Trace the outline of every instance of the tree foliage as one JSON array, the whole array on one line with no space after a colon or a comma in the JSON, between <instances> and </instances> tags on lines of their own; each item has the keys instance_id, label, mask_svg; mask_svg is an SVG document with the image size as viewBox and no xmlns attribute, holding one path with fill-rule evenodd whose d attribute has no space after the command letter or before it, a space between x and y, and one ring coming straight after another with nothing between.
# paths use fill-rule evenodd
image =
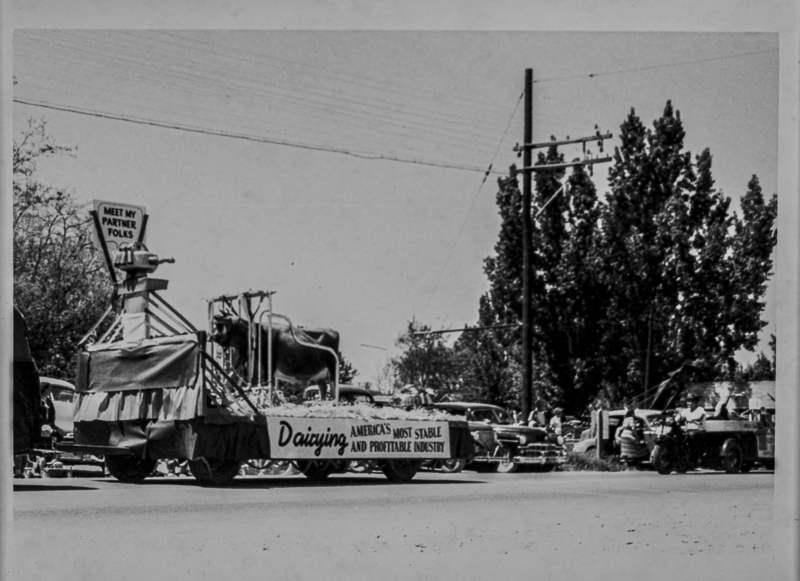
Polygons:
<instances>
[{"instance_id":1,"label":"tree foliage","mask_svg":"<svg viewBox=\"0 0 800 581\"><path fill-rule=\"evenodd\" d=\"M419 389L432 389L440 394L458 390L460 377L456 360L452 349L446 345L444 338L440 335L436 334L415 335L415 333L425 333L431 331L430 327L412 318L408 323L406 332L397 339L396 344L402 351L401 355L393 358L391 363L395 370L395 380L400 386L410 384Z\"/></svg>"},{"instance_id":2,"label":"tree foliage","mask_svg":"<svg viewBox=\"0 0 800 581\"><path fill-rule=\"evenodd\" d=\"M605 286L610 290L605 338L606 356L625 355L606 365L605 384L614 386L613 398L634 397L689 359L703 359L712 367L735 367L735 351L754 348L765 322L761 318L764 306L763 298L772 266L770 257L776 242L777 197L766 202L754 175L741 201L742 217L729 211L731 200L715 189L711 171L712 157L708 148L692 161L690 152L684 151L684 131L679 112L668 101L662 117L655 121L652 129L646 129L633 111L621 126L622 145L615 150L614 163L609 172L610 192L602 214Z\"/></svg>"},{"instance_id":3,"label":"tree foliage","mask_svg":"<svg viewBox=\"0 0 800 581\"><path fill-rule=\"evenodd\" d=\"M566 174L562 169L535 172L534 213L553 197L546 209L535 215L532 229L534 372L534 395L565 406L568 411L580 412L595 398L617 404L653 386L688 359L705 359L710 373L735 369L735 351L755 348L762 326L763 298L772 267L771 254L776 242L777 197L765 200L755 175L741 201L741 216L730 211L731 200L714 187L709 149L694 158L684 147L685 132L678 112L667 102L663 115L648 129L632 111L620 128L621 145L615 149L606 199L599 199L590 177L578 167L566 178L567 192L553 198ZM515 177L499 179L497 201L501 223L494 255L486 259L484 268L491 287L479 306L479 325L522 323L522 278L521 195ZM514 390L499 387L519 358L491 356L502 343L462 339L461 344L477 360L494 367L471 376L485 383L485 397L491 399ZM563 163L562 155L553 147L538 156L537 165ZM513 338L519 344L520 331Z\"/></svg>"},{"instance_id":4,"label":"tree foliage","mask_svg":"<svg viewBox=\"0 0 800 581\"><path fill-rule=\"evenodd\" d=\"M107 307L111 291L111 284L102 258L93 246L93 228L89 217L71 193L43 182L38 175L38 162L52 156L70 154L71 148L56 145L47 131L45 121L30 120L13 147L14 302L26 318L32 354L37 363L41 375L68 379L73 377L78 341Z\"/></svg>"},{"instance_id":5,"label":"tree foliage","mask_svg":"<svg viewBox=\"0 0 800 581\"><path fill-rule=\"evenodd\" d=\"M337 352L339 360L339 383L342 384L348 385L352 384L359 372L345 357L341 352Z\"/></svg>"}]
</instances>

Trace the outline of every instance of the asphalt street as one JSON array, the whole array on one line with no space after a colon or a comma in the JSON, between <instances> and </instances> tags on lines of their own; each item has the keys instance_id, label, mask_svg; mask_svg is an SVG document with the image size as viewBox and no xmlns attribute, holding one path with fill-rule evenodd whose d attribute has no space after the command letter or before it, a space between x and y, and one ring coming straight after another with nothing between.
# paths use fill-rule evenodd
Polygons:
<instances>
[{"instance_id":1,"label":"asphalt street","mask_svg":"<svg viewBox=\"0 0 800 581\"><path fill-rule=\"evenodd\" d=\"M238 477L230 488L200 488L191 477L149 479L138 486L101 478L14 480L14 580L223 580L276 579L284 580L491 579L617 580L642 579L771 580L773 473L732 474L708 473L662 476L652 472L593 473L589 472L495 474L422 472L409 484L391 484L381 475L334 475L322 484L311 484L302 476Z\"/></svg>"}]
</instances>

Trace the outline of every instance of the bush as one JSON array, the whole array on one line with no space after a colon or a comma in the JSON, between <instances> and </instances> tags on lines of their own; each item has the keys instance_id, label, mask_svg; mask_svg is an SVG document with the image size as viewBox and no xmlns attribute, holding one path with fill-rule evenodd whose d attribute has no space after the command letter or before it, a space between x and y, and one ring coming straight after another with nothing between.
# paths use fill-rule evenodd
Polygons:
<instances>
[{"instance_id":1,"label":"bush","mask_svg":"<svg viewBox=\"0 0 800 581\"><path fill-rule=\"evenodd\" d=\"M611 457L598 459L593 450L589 453L568 453L566 463L562 465L562 471L585 471L616 472L623 471L628 469L627 465L621 462L618 457Z\"/></svg>"}]
</instances>

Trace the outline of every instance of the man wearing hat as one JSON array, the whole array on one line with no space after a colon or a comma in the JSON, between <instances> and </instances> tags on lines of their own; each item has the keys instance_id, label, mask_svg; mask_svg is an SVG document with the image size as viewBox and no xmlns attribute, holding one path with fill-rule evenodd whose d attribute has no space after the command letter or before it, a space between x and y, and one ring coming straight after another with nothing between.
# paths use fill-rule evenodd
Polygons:
<instances>
[{"instance_id":1,"label":"man wearing hat","mask_svg":"<svg viewBox=\"0 0 800 581\"><path fill-rule=\"evenodd\" d=\"M696 394L690 394L687 399L689 407L682 410L680 414L686 421L686 429L690 444L693 451L692 455L695 460L699 460L704 450L704 434L706 426L706 414L704 408L699 406L700 397Z\"/></svg>"},{"instance_id":2,"label":"man wearing hat","mask_svg":"<svg viewBox=\"0 0 800 581\"><path fill-rule=\"evenodd\" d=\"M699 406L700 397L696 394L690 394L687 400L689 407L685 408L681 411L681 416L686 419L686 430L704 430L706 426L706 414L704 409Z\"/></svg>"}]
</instances>

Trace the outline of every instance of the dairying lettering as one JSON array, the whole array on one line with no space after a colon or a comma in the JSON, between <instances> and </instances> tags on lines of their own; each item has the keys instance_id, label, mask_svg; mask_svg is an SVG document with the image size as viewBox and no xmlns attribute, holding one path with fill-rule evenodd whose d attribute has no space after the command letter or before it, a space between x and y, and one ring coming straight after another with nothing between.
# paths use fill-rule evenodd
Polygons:
<instances>
[{"instance_id":1,"label":"dairying lettering","mask_svg":"<svg viewBox=\"0 0 800 581\"><path fill-rule=\"evenodd\" d=\"M320 456L322 448L337 448L338 455L342 456L347 446L347 438L346 434L340 433L331 433L330 426L325 433L313 432L311 427L308 427L308 433L299 432L295 433L291 425L288 422L281 420L278 442L279 447L285 447L290 443L294 446L299 448L304 447L314 448L314 456Z\"/></svg>"}]
</instances>

